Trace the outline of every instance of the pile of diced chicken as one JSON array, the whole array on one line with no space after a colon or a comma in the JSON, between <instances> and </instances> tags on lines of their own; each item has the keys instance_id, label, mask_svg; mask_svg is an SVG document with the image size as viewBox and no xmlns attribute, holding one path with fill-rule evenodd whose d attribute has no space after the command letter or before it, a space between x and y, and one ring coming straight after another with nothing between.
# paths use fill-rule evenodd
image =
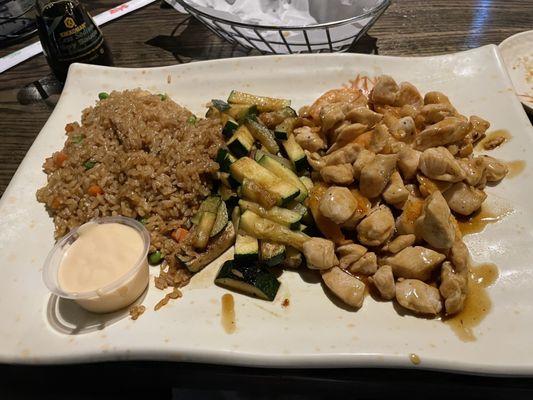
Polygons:
<instances>
[{"instance_id":1,"label":"pile of diced chicken","mask_svg":"<svg viewBox=\"0 0 533 400\"><path fill-rule=\"evenodd\" d=\"M367 98L359 89L346 88L328 91L311 105L300 110L300 116L306 125L294 130L295 139L305 150L315 185L310 194L309 206L318 228L327 239L313 238L306 242L303 250L309 268L319 269L325 284L341 301L358 309L363 304L366 285L372 285L383 299L396 301L403 307L415 313L434 315L441 314L451 315L462 311L467 294L469 274L469 252L463 241L455 216L469 216L480 208L487 196L483 190L487 182L498 182L509 172L506 164L492 157L473 155L474 145L485 136L490 123L476 116L465 117L457 111L444 94L430 91L423 97L412 84L405 82L398 85L390 76L380 76Z\"/></svg>"}]
</instances>

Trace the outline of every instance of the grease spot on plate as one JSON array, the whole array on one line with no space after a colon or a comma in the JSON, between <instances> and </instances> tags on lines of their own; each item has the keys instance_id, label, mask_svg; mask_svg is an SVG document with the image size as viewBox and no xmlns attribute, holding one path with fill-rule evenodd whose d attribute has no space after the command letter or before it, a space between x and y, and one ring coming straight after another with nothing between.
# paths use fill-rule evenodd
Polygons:
<instances>
[{"instance_id":1,"label":"grease spot on plate","mask_svg":"<svg viewBox=\"0 0 533 400\"><path fill-rule=\"evenodd\" d=\"M236 328L235 305L233 296L227 293L222 296L221 303L221 323L226 333L231 334L235 332Z\"/></svg>"}]
</instances>

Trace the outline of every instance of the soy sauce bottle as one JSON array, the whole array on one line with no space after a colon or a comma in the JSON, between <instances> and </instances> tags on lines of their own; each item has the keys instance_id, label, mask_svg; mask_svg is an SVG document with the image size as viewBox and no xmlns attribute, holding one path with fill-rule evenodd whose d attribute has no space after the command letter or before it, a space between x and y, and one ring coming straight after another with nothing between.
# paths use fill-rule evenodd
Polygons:
<instances>
[{"instance_id":1,"label":"soy sauce bottle","mask_svg":"<svg viewBox=\"0 0 533 400\"><path fill-rule=\"evenodd\" d=\"M70 64L77 62L101 65L112 65L112 57L111 52L100 30L80 2L76 0L62 0L58 1L36 0L37 23L40 40L49 65L57 78L61 81L65 81Z\"/></svg>"}]
</instances>

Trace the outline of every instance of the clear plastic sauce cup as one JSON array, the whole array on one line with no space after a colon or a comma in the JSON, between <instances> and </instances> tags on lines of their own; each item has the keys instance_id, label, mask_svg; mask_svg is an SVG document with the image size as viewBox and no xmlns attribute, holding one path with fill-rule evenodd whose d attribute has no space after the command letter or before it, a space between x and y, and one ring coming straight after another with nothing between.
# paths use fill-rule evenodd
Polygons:
<instances>
[{"instance_id":1,"label":"clear plastic sauce cup","mask_svg":"<svg viewBox=\"0 0 533 400\"><path fill-rule=\"evenodd\" d=\"M43 281L50 291L60 297L74 300L82 307L89 311L99 313L113 312L132 304L143 292L149 283L149 270L147 256L150 244L150 235L144 226L139 222L131 218L116 216L95 219L71 231L61 239L57 243L48 255L43 268ZM142 240L142 247L139 258L119 277L93 290L75 292L66 290L60 286L60 271L62 267L62 263L69 249L76 241L84 238L83 232L95 224L121 224L133 229L139 234ZM103 255L105 264L105 248Z\"/></svg>"}]
</instances>

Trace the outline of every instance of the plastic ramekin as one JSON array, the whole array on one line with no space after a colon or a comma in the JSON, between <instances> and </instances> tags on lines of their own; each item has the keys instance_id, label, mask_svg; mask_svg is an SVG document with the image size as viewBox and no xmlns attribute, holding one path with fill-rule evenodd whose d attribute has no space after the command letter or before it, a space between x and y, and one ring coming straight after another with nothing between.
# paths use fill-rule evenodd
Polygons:
<instances>
[{"instance_id":1,"label":"plastic ramekin","mask_svg":"<svg viewBox=\"0 0 533 400\"><path fill-rule=\"evenodd\" d=\"M139 222L130 218L118 216L94 219L71 231L57 242L46 258L43 270L43 281L50 291L60 297L76 301L80 306L89 311L99 313L113 312L125 307L132 303L143 293L149 282L149 268L147 258L150 245L150 235L146 228ZM123 276L101 288L92 291L82 292L68 292L62 289L59 283L58 275L62 259L69 248L80 236L80 231L92 224L107 224L109 223L117 223L126 225L136 230L140 235L143 241L143 251L139 258Z\"/></svg>"}]
</instances>

